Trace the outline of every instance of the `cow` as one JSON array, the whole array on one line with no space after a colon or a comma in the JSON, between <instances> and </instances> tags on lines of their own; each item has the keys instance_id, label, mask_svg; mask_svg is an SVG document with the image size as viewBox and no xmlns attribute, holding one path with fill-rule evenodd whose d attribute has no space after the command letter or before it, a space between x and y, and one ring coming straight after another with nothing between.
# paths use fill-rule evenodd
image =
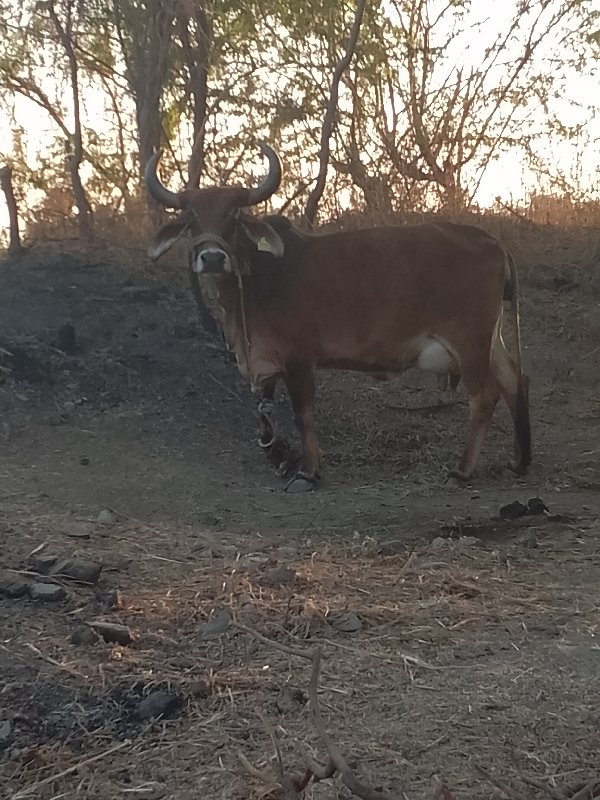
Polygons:
<instances>
[{"instance_id":1,"label":"cow","mask_svg":"<svg viewBox=\"0 0 600 800\"><path fill-rule=\"evenodd\" d=\"M283 378L289 393L301 439L301 458L298 468L286 485L286 490L296 492L312 490L320 477L318 443L315 425L315 372L317 368L355 370L371 373L398 373L414 367L449 377L454 386L462 379L469 398L469 427L466 444L457 469L448 474L453 483L464 483L474 472L488 425L500 395L506 400L515 428L515 471L523 475L532 460L527 377L523 374L517 272L512 255L495 239L479 228L440 221L328 233L303 232L281 215L257 217L244 210L268 199L279 189L282 173L279 157L268 144L259 143L270 168L257 187L220 186L171 192L156 177L160 152L150 157L144 173L148 192L158 203L181 212L155 234L148 253L156 259L181 237L188 234L192 275L211 287L225 340L234 352L239 369L259 395L262 426L261 443L267 451L276 446L272 404L276 382ZM514 334L514 361L502 340L503 300L509 300Z\"/></svg>"}]
</instances>

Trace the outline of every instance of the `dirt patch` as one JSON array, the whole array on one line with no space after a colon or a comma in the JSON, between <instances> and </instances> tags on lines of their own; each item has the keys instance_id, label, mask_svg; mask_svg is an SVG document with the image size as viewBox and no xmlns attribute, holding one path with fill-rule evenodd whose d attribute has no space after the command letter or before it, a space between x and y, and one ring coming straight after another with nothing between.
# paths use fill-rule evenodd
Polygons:
<instances>
[{"instance_id":1,"label":"dirt patch","mask_svg":"<svg viewBox=\"0 0 600 800\"><path fill-rule=\"evenodd\" d=\"M185 276L171 267L125 266L102 255L36 251L0 269L0 535L3 569L12 579L37 580L30 553L58 553L103 565L96 586L56 576L65 596L48 602L0 592L2 703L0 715L0 773L8 797L123 798L260 797L268 787L244 769L239 752L258 770L273 777L274 734L289 776L301 773L305 753L326 762L327 754L311 723L307 699L311 664L245 631L240 624L285 647L324 651L318 698L327 728L362 780L413 800L432 797L432 774L439 774L455 798L550 797L553 785L567 797L591 778L597 765L598 609L596 598L600 504L598 296L585 255L566 248L560 266L525 269L523 318L534 427L535 461L530 477L518 479L505 467L512 443L508 415L497 413L478 477L468 489L449 491L442 481L459 454L467 421L464 395L440 395L431 380L412 374L381 383L356 375L325 373L319 378L318 425L324 456L324 484L311 496L288 496L257 448L254 401L225 352L199 329ZM97 636L72 644L73 631L102 622L126 626L134 640L128 645L110 644ZM498 519L503 504L541 497L549 511L512 520ZM312 785L306 797L332 797L331 780ZM291 431L289 402L280 397L277 408Z\"/></svg>"}]
</instances>

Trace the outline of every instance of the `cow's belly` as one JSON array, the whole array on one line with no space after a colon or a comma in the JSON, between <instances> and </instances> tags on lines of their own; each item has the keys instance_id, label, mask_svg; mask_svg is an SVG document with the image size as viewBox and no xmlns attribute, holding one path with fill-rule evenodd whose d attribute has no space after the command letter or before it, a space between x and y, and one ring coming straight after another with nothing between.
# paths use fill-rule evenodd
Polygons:
<instances>
[{"instance_id":1,"label":"cow's belly","mask_svg":"<svg viewBox=\"0 0 600 800\"><path fill-rule=\"evenodd\" d=\"M326 348L319 359L319 366L327 368L350 369L371 372L387 371L392 372L401 372L414 367L439 375L456 374L460 372L458 357L450 344L443 338L431 335L421 335L400 344L386 343L385 346L364 344L354 348L348 348L344 353L344 348Z\"/></svg>"}]
</instances>

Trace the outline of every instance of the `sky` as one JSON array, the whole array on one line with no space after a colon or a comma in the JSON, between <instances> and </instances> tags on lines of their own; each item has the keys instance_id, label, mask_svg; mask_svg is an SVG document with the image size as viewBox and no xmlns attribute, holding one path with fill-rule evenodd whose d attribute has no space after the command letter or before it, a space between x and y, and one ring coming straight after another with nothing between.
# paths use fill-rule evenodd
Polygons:
<instances>
[{"instance_id":1,"label":"sky","mask_svg":"<svg viewBox=\"0 0 600 800\"><path fill-rule=\"evenodd\" d=\"M544 157L556 172L569 178L576 173L582 187L590 190L590 195L598 197L596 187L600 185L600 160L599 155L600 119L585 108L598 97L598 74L596 64L590 63L586 73L569 73L566 94L552 99L553 106L566 124L586 123L585 135L589 142L549 139L545 142ZM479 64L487 44L497 31L504 29L508 22L515 4L506 0L477 0L470 5L469 22L479 24L466 46L464 38L450 45L446 53L450 63L456 63L466 70ZM532 191L545 189L536 185L535 177L514 153L505 153L490 164L482 179L474 201L483 207L491 206L498 196L507 204L524 202ZM56 132L56 128L44 111L26 99L18 98L16 105L16 122L25 129L29 144L29 154L33 160L37 151L43 151L45 142ZM100 96L86 91L85 96L85 124L100 131L105 123ZM0 106L0 141L6 143L11 141L11 121L4 106ZM0 226L5 226L8 220L4 197L0 192ZM446 32L441 27L440 36L442 41ZM446 3L439 0L439 8ZM438 0L433 0L434 9ZM2 150L10 149L4 145Z\"/></svg>"}]
</instances>

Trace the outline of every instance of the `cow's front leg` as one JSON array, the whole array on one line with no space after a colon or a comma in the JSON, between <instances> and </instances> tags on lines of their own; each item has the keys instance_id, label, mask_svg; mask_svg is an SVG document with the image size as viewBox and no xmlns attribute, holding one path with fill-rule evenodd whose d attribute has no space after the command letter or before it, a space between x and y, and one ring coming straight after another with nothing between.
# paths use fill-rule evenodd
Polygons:
<instances>
[{"instance_id":1,"label":"cow's front leg","mask_svg":"<svg viewBox=\"0 0 600 800\"><path fill-rule=\"evenodd\" d=\"M288 366L285 380L291 399L297 426L301 435L302 453L301 466L297 473L288 483L285 488L287 492L306 492L314 488L318 478L319 460L319 451L315 423L315 372L313 364L294 364Z\"/></svg>"},{"instance_id":2,"label":"cow's front leg","mask_svg":"<svg viewBox=\"0 0 600 800\"><path fill-rule=\"evenodd\" d=\"M258 394L257 408L259 417L260 429L258 443L270 462L281 476L287 476L294 464L292 449L287 439L280 434L274 400L277 378L270 378L261 385Z\"/></svg>"}]
</instances>

